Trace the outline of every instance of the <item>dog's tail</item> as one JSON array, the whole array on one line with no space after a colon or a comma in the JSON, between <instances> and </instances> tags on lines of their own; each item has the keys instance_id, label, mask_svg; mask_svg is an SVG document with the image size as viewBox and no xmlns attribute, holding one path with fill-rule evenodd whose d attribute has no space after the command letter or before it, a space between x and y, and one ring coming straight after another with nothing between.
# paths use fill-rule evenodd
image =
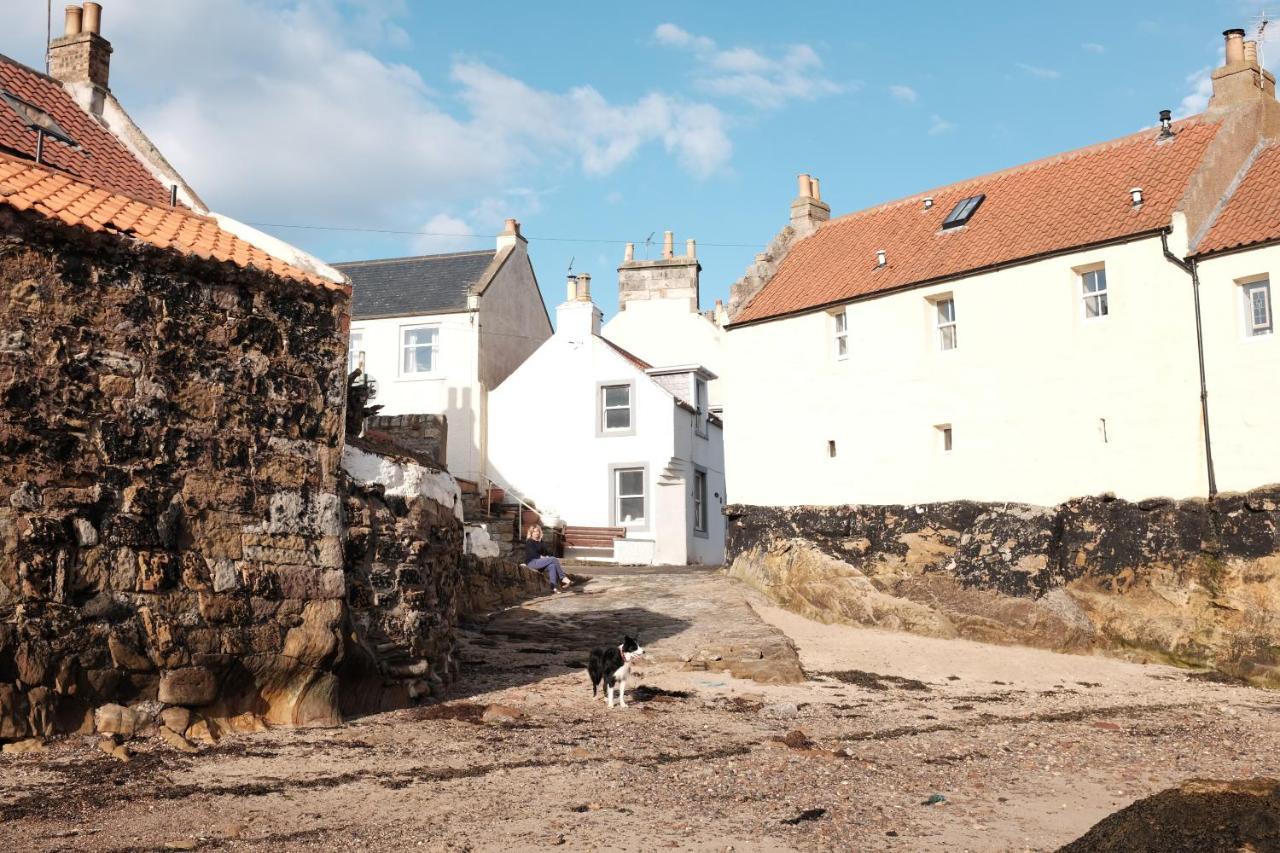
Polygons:
<instances>
[{"instance_id":1,"label":"dog's tail","mask_svg":"<svg viewBox=\"0 0 1280 853\"><path fill-rule=\"evenodd\" d=\"M597 695L598 688L603 679L603 672L597 666L596 661L592 660L587 667L592 684L592 694L594 699Z\"/></svg>"}]
</instances>

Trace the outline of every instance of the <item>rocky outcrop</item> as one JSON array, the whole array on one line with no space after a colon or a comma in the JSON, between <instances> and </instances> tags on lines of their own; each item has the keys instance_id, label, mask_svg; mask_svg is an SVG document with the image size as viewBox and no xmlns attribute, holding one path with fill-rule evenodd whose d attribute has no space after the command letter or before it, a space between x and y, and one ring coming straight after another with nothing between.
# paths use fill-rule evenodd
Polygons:
<instances>
[{"instance_id":1,"label":"rocky outcrop","mask_svg":"<svg viewBox=\"0 0 1280 853\"><path fill-rule=\"evenodd\" d=\"M757 587L784 606L820 620L877 626L937 636L1025 644L1072 652L1102 651L1216 669L1265 685L1280 686L1280 487L1269 487L1241 495L1221 496L1212 502L1155 500L1132 503L1106 497L1078 499L1056 507L958 502L914 506L728 507L730 573Z\"/></svg>"}]
</instances>

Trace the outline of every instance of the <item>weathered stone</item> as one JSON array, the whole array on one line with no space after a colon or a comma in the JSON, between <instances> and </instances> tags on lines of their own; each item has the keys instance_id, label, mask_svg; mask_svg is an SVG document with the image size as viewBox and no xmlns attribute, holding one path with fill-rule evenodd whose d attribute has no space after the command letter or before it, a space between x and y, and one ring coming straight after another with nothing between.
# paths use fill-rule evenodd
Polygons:
<instances>
[{"instance_id":1,"label":"weathered stone","mask_svg":"<svg viewBox=\"0 0 1280 853\"><path fill-rule=\"evenodd\" d=\"M22 740L4 744L2 750L4 754L15 755L33 754L45 752L45 745L43 741L37 738L30 738Z\"/></svg>"},{"instance_id":2,"label":"weathered stone","mask_svg":"<svg viewBox=\"0 0 1280 853\"><path fill-rule=\"evenodd\" d=\"M312 601L304 607L301 624L289 630L285 640L283 654L296 659L304 665L320 668L330 664L341 647L341 639L338 633L338 628L346 612L341 601Z\"/></svg>"},{"instance_id":3,"label":"weathered stone","mask_svg":"<svg viewBox=\"0 0 1280 853\"><path fill-rule=\"evenodd\" d=\"M513 725L524 719L525 714L516 708L499 704L491 704L485 707L482 716L482 722L499 725Z\"/></svg>"},{"instance_id":4,"label":"weathered stone","mask_svg":"<svg viewBox=\"0 0 1280 853\"><path fill-rule=\"evenodd\" d=\"M96 707L94 714L95 731L102 734L116 735L125 740L131 739L135 734L139 721L136 713L129 708L112 703Z\"/></svg>"},{"instance_id":5,"label":"weathered stone","mask_svg":"<svg viewBox=\"0 0 1280 853\"><path fill-rule=\"evenodd\" d=\"M114 634L108 638L108 646L113 665L121 669L140 672L153 670L155 666L151 660L136 649L127 641Z\"/></svg>"},{"instance_id":6,"label":"weathered stone","mask_svg":"<svg viewBox=\"0 0 1280 853\"><path fill-rule=\"evenodd\" d=\"M129 763L132 759L132 754L126 745L122 744L113 736L109 736L98 741L97 745L100 751L113 758L123 763Z\"/></svg>"},{"instance_id":7,"label":"weathered stone","mask_svg":"<svg viewBox=\"0 0 1280 853\"><path fill-rule=\"evenodd\" d=\"M185 733L190 725L192 718L192 713L188 708L176 706L163 709L160 713L160 718L163 726L177 733Z\"/></svg>"},{"instance_id":8,"label":"weathered stone","mask_svg":"<svg viewBox=\"0 0 1280 853\"><path fill-rule=\"evenodd\" d=\"M28 716L29 707L26 694L18 689L17 685L0 684L0 740L15 740L25 737L30 731Z\"/></svg>"},{"instance_id":9,"label":"weathered stone","mask_svg":"<svg viewBox=\"0 0 1280 853\"><path fill-rule=\"evenodd\" d=\"M202 706L212 703L217 695L217 680L214 674L204 667L188 667L166 672L160 679L158 697L160 702L170 705L191 706Z\"/></svg>"},{"instance_id":10,"label":"weathered stone","mask_svg":"<svg viewBox=\"0 0 1280 853\"><path fill-rule=\"evenodd\" d=\"M181 734L171 729L167 726L161 726L159 729L159 736L168 744L175 749L185 753L196 753L200 750L195 746Z\"/></svg>"},{"instance_id":11,"label":"weathered stone","mask_svg":"<svg viewBox=\"0 0 1280 853\"><path fill-rule=\"evenodd\" d=\"M203 719L199 719L191 723L185 734L188 738L212 744L217 742L220 738L221 734L217 725Z\"/></svg>"}]
</instances>

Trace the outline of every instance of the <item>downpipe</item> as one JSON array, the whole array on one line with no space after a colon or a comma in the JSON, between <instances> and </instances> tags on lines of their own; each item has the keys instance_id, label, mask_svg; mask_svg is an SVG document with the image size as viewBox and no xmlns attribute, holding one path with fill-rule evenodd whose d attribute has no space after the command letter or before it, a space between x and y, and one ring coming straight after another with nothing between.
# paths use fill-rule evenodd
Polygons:
<instances>
[{"instance_id":1,"label":"downpipe","mask_svg":"<svg viewBox=\"0 0 1280 853\"><path fill-rule=\"evenodd\" d=\"M1211 440L1202 324L1198 267L1195 259L1185 260L1179 258L1170 251L1167 240L1168 230L1161 232L1163 254L1168 261L1181 269L1190 276L1192 286L1199 374L1200 395L1208 486L1208 495L1211 500L1217 495L1217 489Z\"/></svg>"}]
</instances>

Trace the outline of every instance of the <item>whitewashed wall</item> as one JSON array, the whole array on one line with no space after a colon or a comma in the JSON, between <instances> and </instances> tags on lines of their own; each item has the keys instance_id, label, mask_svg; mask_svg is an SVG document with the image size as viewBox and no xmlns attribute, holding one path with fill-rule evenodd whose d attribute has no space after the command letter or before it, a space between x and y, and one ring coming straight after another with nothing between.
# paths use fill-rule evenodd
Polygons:
<instances>
[{"instance_id":1,"label":"whitewashed wall","mask_svg":"<svg viewBox=\"0 0 1280 853\"><path fill-rule=\"evenodd\" d=\"M767 505L920 502L952 499L1011 500L1050 504L1072 497L1110 491L1129 499L1207 494L1191 289L1186 274L1164 260L1158 238L1058 257L953 282L873 298L849 306L849 357L835 359L832 316L822 312L727 331L726 406L734 416L725 440L732 502ZM1245 445L1276 434L1277 396L1252 390L1275 385L1275 342L1243 342L1237 337L1239 304L1216 279L1266 270L1261 261L1238 256L1205 264L1205 311L1215 449L1223 486L1234 489L1280 479L1280 453L1243 463ZM1084 319L1076 268L1099 262L1106 263L1111 313L1097 321ZM929 298L952 291L956 302L959 348L940 351ZM939 424L952 424L954 449L948 454L942 448ZM836 441L836 457L829 456L828 441Z\"/></svg>"},{"instance_id":2,"label":"whitewashed wall","mask_svg":"<svg viewBox=\"0 0 1280 853\"><path fill-rule=\"evenodd\" d=\"M702 365L715 374L722 375L727 366L721 329L698 312L690 310L688 299L652 299L632 301L605 324L602 333L605 337L655 366L694 364ZM722 380L718 379L708 383L709 403L714 410L724 406Z\"/></svg>"}]
</instances>

